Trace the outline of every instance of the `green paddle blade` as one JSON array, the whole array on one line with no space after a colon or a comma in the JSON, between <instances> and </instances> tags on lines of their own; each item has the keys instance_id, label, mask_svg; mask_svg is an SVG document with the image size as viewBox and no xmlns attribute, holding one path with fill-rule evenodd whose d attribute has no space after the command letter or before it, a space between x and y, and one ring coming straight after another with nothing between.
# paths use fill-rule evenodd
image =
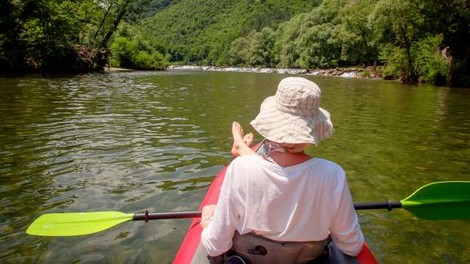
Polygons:
<instances>
[{"instance_id":1,"label":"green paddle blade","mask_svg":"<svg viewBox=\"0 0 470 264\"><path fill-rule=\"evenodd\" d=\"M128 214L120 212L108 211L104 212L76 213L54 213L42 215L29 226L26 233L31 235L46 236L74 236L91 234L105 230L119 224L133 219L134 214Z\"/></svg>"},{"instance_id":2,"label":"green paddle blade","mask_svg":"<svg viewBox=\"0 0 470 264\"><path fill-rule=\"evenodd\" d=\"M436 182L425 185L416 191L408 197L401 201L403 208L409 211L420 218L431 220L465 219L470 219L470 181L447 181L445 182Z\"/></svg>"}]
</instances>

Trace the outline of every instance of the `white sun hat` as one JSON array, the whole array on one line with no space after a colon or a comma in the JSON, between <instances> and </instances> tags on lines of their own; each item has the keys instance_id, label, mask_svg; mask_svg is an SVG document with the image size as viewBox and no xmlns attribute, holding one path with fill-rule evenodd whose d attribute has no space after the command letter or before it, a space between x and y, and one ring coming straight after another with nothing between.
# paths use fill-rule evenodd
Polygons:
<instances>
[{"instance_id":1,"label":"white sun hat","mask_svg":"<svg viewBox=\"0 0 470 264\"><path fill-rule=\"evenodd\" d=\"M334 133L333 125L328 112L320 107L321 95L321 91L317 84L311 81L301 77L286 77L279 84L276 94L265 99L261 105L259 113L254 120L250 123L258 133L267 139L279 143L306 143L318 145L320 141L327 139Z\"/></svg>"}]
</instances>

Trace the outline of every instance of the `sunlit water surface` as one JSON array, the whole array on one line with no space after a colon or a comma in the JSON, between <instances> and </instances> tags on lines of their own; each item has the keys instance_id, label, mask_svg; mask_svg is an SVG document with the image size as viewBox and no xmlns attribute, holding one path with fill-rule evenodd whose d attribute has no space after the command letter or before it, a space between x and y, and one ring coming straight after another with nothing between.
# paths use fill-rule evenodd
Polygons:
<instances>
[{"instance_id":1,"label":"sunlit water surface","mask_svg":"<svg viewBox=\"0 0 470 264\"><path fill-rule=\"evenodd\" d=\"M37 76L0 79L0 258L3 263L171 263L184 236L190 220L167 220L125 223L100 233L78 237L39 237L26 235L25 230L34 219L43 213L84 211L157 212L196 210L214 175L231 159L229 152L231 145L230 123L234 120L240 121L247 131L252 131L248 124L257 112L264 97L274 94L277 83L287 75L245 73L169 71L165 72L131 72L58 77ZM425 183L449 180L469 180L470 158L470 89L454 89L425 86L406 86L393 82L305 76L319 84L323 92L322 106L331 112L336 129L336 135L309 152L313 155L330 159L342 165L347 172L354 200L358 202L373 201L402 200ZM431 221L419 219L402 209L390 211L372 210L358 212L369 245L381 263L470 263L470 220Z\"/></svg>"}]
</instances>

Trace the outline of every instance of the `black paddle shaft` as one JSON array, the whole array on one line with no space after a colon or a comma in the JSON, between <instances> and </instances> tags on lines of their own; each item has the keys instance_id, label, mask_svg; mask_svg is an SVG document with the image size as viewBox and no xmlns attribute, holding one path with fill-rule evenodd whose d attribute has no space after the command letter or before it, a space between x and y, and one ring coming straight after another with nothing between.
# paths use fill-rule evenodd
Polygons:
<instances>
[{"instance_id":1,"label":"black paddle shaft","mask_svg":"<svg viewBox=\"0 0 470 264\"><path fill-rule=\"evenodd\" d=\"M201 217L201 211L191 211L175 212L153 213L149 213L147 211L143 213L136 213L133 217L132 221L144 221L153 220L174 219L193 218L197 218ZM402 205L400 201L388 201L386 202L378 202L358 203L354 203L354 207L356 210L375 209L386 209L390 211L394 208L402 208Z\"/></svg>"},{"instance_id":2,"label":"black paddle shaft","mask_svg":"<svg viewBox=\"0 0 470 264\"><path fill-rule=\"evenodd\" d=\"M146 213L140 213L134 214L132 221L139 221L143 220L147 222L149 220L154 220L171 219L192 218L196 218L201 217L201 211L193 211L177 212L155 213L148 213L148 211L144 212Z\"/></svg>"},{"instance_id":3,"label":"black paddle shaft","mask_svg":"<svg viewBox=\"0 0 470 264\"><path fill-rule=\"evenodd\" d=\"M390 211L394 208L402 208L402 205L400 201L387 201L385 202L378 202L358 203L354 203L354 207L356 210L373 209L386 209Z\"/></svg>"},{"instance_id":4,"label":"black paddle shaft","mask_svg":"<svg viewBox=\"0 0 470 264\"><path fill-rule=\"evenodd\" d=\"M142 221L155 220L172 219L195 218L201 217L201 211L192 211L176 212L154 213L148 213L148 210L143 213L136 213L133 217L132 221ZM402 205L400 201L388 201L386 202L378 202L358 203L354 203L354 207L356 210L373 209L388 209L390 212L394 208L402 208Z\"/></svg>"}]
</instances>

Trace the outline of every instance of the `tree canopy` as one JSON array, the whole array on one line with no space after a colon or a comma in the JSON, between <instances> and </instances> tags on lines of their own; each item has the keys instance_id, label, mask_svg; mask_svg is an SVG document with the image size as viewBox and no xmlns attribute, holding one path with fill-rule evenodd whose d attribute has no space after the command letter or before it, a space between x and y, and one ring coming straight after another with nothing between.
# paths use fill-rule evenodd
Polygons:
<instances>
[{"instance_id":1,"label":"tree canopy","mask_svg":"<svg viewBox=\"0 0 470 264\"><path fill-rule=\"evenodd\" d=\"M41 0L7 0L0 3L0 69L4 72L33 71L89 71L102 70L105 65L142 69L164 69L170 64L183 64L229 66L284 67L309 69L364 65L374 67L386 79L398 78L407 83L425 82L461 86L470 86L469 67L470 46L466 42L470 35L470 6L467 0L319 0L313 1L297 0Z\"/></svg>"},{"instance_id":2,"label":"tree canopy","mask_svg":"<svg viewBox=\"0 0 470 264\"><path fill-rule=\"evenodd\" d=\"M117 28L123 19L131 19L130 15L136 12L135 7L139 0L7 0L0 3L0 57L0 71L5 72L78 72L101 71L108 62L110 42Z\"/></svg>"},{"instance_id":3,"label":"tree canopy","mask_svg":"<svg viewBox=\"0 0 470 264\"><path fill-rule=\"evenodd\" d=\"M470 7L467 0L364 0L284 1L278 0L252 1L180 0L152 16L146 18L135 25L142 32L156 45L164 47L172 63L226 66L287 67L310 69L357 65L382 65L381 74L388 79L398 78L407 83L426 82L440 84L469 85L469 45L465 45L465 40L469 38Z\"/></svg>"}]
</instances>

